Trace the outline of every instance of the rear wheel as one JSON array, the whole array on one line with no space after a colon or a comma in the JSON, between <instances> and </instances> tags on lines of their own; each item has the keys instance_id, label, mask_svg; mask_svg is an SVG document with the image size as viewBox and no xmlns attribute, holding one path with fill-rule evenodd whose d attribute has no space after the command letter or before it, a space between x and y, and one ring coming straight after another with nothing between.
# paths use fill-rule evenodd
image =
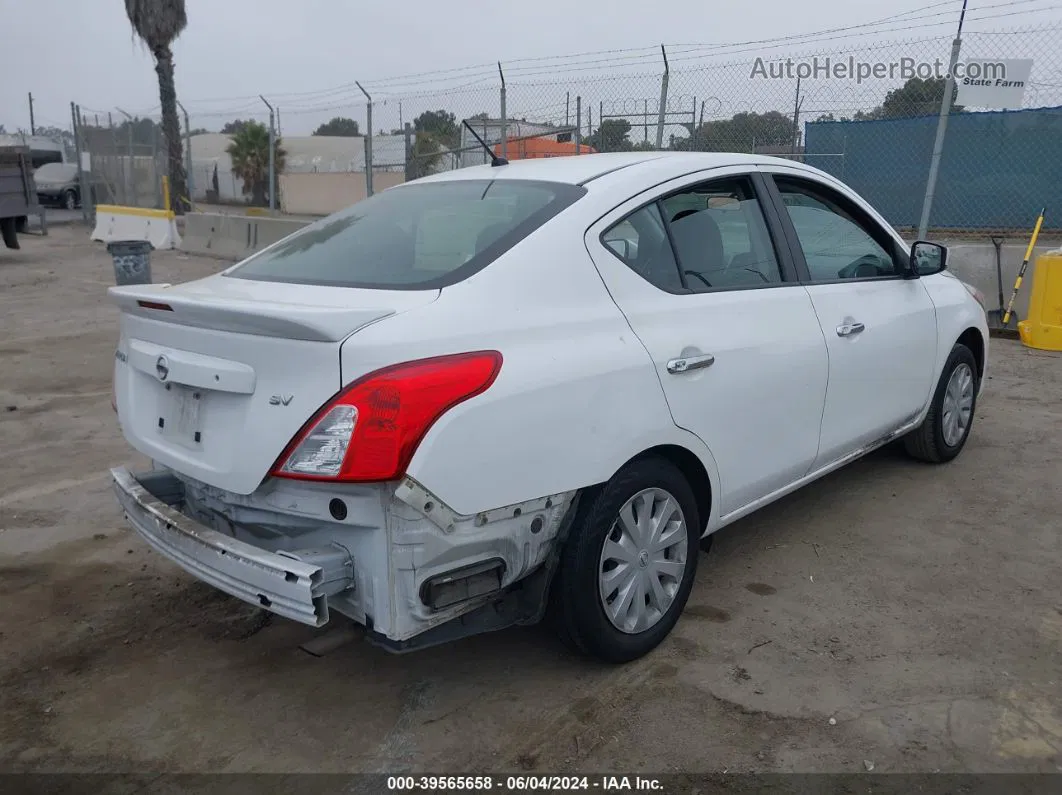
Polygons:
<instances>
[{"instance_id":1,"label":"rear wheel","mask_svg":"<svg viewBox=\"0 0 1062 795\"><path fill-rule=\"evenodd\" d=\"M20 245L18 239L16 218L12 217L0 218L0 237L7 248L14 249L19 249Z\"/></svg>"},{"instance_id":2,"label":"rear wheel","mask_svg":"<svg viewBox=\"0 0 1062 795\"><path fill-rule=\"evenodd\" d=\"M65 191L63 195L63 207L68 210L73 210L77 208L78 201L76 192L70 188L69 190Z\"/></svg>"},{"instance_id":3,"label":"rear wheel","mask_svg":"<svg viewBox=\"0 0 1062 795\"><path fill-rule=\"evenodd\" d=\"M955 344L943 369L928 413L921 426L904 437L905 450L915 459L930 463L943 463L952 460L960 453L968 438L973 424L978 386L977 360L971 350L963 344Z\"/></svg>"},{"instance_id":4,"label":"rear wheel","mask_svg":"<svg viewBox=\"0 0 1062 795\"><path fill-rule=\"evenodd\" d=\"M630 463L581 507L563 553L550 604L562 638L577 650L608 662L621 663L643 656L660 644L673 628L686 604L696 574L700 521L692 489L680 470L664 458L649 457Z\"/></svg>"}]
</instances>

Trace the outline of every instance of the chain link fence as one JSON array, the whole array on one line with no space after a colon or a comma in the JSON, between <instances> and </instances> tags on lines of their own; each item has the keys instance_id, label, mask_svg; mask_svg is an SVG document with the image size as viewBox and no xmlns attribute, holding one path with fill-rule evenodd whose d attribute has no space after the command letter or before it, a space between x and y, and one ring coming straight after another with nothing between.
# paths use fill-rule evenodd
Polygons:
<instances>
[{"instance_id":1,"label":"chain link fence","mask_svg":"<svg viewBox=\"0 0 1062 795\"><path fill-rule=\"evenodd\" d=\"M962 34L960 63L1032 59L1032 70L1022 89L1020 108L1001 110L952 104L941 149L934 151L953 42L950 34L854 45L842 37L834 49L803 47L784 41L710 48L705 45L679 45L587 60L533 59L506 67L454 70L453 88L432 89L448 80L440 73L273 98L280 208L290 213L325 214L397 183L442 171L487 163L492 155L517 159L645 150L757 153L802 161L839 177L861 193L900 230L918 229L933 161L939 170L928 226L935 232L987 234L1028 231L1041 207L1047 206L1047 227L1062 227L1062 52L1058 47L1062 25ZM255 204L246 157L230 155L234 133L249 122L268 127L271 117L264 100L219 107L189 100L193 113L184 117L192 200L198 204ZM91 160L93 174L117 202L159 207L165 148L156 118L101 118L94 111L83 119L79 142ZM286 134L285 126L305 134Z\"/></svg>"}]
</instances>

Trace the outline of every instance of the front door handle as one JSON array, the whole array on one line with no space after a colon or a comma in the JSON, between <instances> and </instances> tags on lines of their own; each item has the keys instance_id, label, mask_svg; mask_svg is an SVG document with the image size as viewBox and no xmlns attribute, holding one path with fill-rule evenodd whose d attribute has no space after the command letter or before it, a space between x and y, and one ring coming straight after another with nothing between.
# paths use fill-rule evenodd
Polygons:
<instances>
[{"instance_id":1,"label":"front door handle","mask_svg":"<svg viewBox=\"0 0 1062 795\"><path fill-rule=\"evenodd\" d=\"M678 374L711 366L714 362L714 356L710 354L674 359L667 361L667 369L670 374Z\"/></svg>"},{"instance_id":2,"label":"front door handle","mask_svg":"<svg viewBox=\"0 0 1062 795\"><path fill-rule=\"evenodd\" d=\"M860 333L865 330L864 323L854 322L843 324L837 327L836 332L838 336L845 337L854 335Z\"/></svg>"}]
</instances>

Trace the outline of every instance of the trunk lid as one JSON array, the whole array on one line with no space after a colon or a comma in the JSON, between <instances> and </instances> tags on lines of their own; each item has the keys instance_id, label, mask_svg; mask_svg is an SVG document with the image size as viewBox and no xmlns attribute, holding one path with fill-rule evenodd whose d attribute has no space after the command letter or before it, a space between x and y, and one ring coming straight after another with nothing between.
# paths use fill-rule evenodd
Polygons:
<instances>
[{"instance_id":1,"label":"trunk lid","mask_svg":"<svg viewBox=\"0 0 1062 795\"><path fill-rule=\"evenodd\" d=\"M179 286L149 285L109 288L110 297L121 308L120 339L115 362L115 393L119 422L127 442L142 454L195 480L238 494L251 494L260 484L281 452L312 414L356 374L341 374L340 349L344 340L363 327L436 300L439 290L375 290L259 282L216 276Z\"/></svg>"}]
</instances>

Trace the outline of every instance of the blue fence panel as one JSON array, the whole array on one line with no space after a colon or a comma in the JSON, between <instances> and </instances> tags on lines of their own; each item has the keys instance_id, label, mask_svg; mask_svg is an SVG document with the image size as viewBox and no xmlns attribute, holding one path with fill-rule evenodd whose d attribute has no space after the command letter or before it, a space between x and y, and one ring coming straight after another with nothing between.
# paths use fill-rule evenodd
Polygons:
<instances>
[{"instance_id":1,"label":"blue fence panel","mask_svg":"<svg viewBox=\"0 0 1062 795\"><path fill-rule=\"evenodd\" d=\"M1030 229L1041 207L1047 207L1047 218L1062 222L1062 107L1030 110L952 114L949 121L930 221L931 228L974 229ZM937 115L911 118L866 121L812 122L805 124L805 162L841 178L873 204L895 226L918 227L937 126Z\"/></svg>"}]
</instances>

